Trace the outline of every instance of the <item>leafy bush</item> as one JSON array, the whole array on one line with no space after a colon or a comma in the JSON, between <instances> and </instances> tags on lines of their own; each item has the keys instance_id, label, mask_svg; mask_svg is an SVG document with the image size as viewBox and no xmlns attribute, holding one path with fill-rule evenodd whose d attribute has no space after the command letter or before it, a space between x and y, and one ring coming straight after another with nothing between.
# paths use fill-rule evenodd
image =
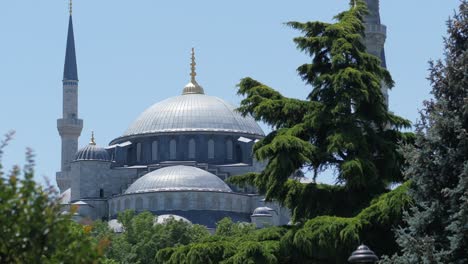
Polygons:
<instances>
[{"instance_id":1,"label":"leafy bush","mask_svg":"<svg viewBox=\"0 0 468 264\"><path fill-rule=\"evenodd\" d=\"M22 171L17 165L7 174L3 172L1 164L3 149L12 138L12 131L0 145L0 263L99 263L104 249L107 245L106 240L95 240L90 234L91 228L77 224L71 220L70 214L63 214L56 193L52 187L44 187L34 182L34 157L32 151L28 150L26 154L27 163Z\"/></svg>"}]
</instances>

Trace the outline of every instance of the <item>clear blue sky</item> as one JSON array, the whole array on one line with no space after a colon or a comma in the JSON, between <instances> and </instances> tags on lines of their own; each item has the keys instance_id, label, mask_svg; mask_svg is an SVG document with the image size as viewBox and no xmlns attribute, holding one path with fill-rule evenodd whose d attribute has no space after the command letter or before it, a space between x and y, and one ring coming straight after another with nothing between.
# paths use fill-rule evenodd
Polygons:
<instances>
[{"instance_id":1,"label":"clear blue sky","mask_svg":"<svg viewBox=\"0 0 468 264\"><path fill-rule=\"evenodd\" d=\"M87 145L91 130L95 131L98 144L105 145L114 138L118 137L143 110L162 99L179 94L189 79L190 47L195 47L197 52L198 80L208 94L217 96L237 105L239 101L235 87L241 78L250 76L271 86L292 97L304 97L311 88L305 86L294 70L309 59L296 49L291 39L299 34L282 23L289 21L331 20L334 15L347 8L348 0L324 0L268 1L264 0L210 1L165 1L143 0L135 1L75 0L73 11L79 75L79 115L85 122L79 146ZM45 176L55 183L55 173L60 167L60 140L56 127L56 119L61 117L62 78L68 16L67 0L53 1L24 0L20 1L0 1L0 135L12 129L17 131L15 139L7 149L3 162L8 171L13 164L24 164L24 151L27 146L33 148L37 155L37 176L40 181ZM397 85L390 93L390 107L392 111L413 121L417 119L423 100L429 98L430 85L426 79L429 59L442 58L442 41L446 28L445 22L458 6L459 0L381 0L381 21L389 27L386 47L388 67Z\"/></svg>"}]
</instances>

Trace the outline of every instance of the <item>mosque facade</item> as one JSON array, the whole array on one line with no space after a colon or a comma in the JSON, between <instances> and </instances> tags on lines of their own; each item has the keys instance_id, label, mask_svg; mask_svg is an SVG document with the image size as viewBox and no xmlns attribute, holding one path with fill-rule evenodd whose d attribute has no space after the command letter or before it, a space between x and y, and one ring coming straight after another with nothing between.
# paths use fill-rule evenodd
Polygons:
<instances>
[{"instance_id":1,"label":"mosque facade","mask_svg":"<svg viewBox=\"0 0 468 264\"><path fill-rule=\"evenodd\" d=\"M220 98L208 95L196 81L195 54L192 48L192 56L190 80L180 94L156 103L141 113L122 135L118 136L107 145L102 147L97 145L93 134L88 145L78 149L78 140L83 128L83 120L78 117L78 70L76 58L72 16L70 11L63 80L63 117L57 120L57 127L62 141L61 156L61 169L56 175L57 184L62 194L62 202L68 206L77 206L76 218L81 218L113 220L121 212L129 209L138 212L149 211L157 215L171 216L214 229L216 222L227 216L237 222L253 222L259 227L270 225L286 225L290 220L290 211L274 202L265 202L253 187L239 187L225 182L230 177L251 172L261 172L266 164L253 159L252 146L266 135L252 117L241 115L234 106ZM371 53L384 59L385 26L381 25L378 10L378 0L367 0L371 13L366 19L366 43Z\"/></svg>"}]
</instances>

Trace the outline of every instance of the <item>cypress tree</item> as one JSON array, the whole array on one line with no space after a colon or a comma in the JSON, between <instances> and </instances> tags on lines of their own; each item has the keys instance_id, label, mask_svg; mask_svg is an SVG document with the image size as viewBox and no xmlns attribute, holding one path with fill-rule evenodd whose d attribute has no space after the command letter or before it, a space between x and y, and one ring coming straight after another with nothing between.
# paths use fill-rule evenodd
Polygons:
<instances>
[{"instance_id":1,"label":"cypress tree","mask_svg":"<svg viewBox=\"0 0 468 264\"><path fill-rule=\"evenodd\" d=\"M385 261L391 263L468 263L468 111L468 5L466 1L462 1L458 13L447 22L448 28L448 36L445 40L445 57L444 61L431 62L429 79L432 85L432 94L434 98L424 103L424 109L421 113L421 121L416 125L416 146L406 146L405 151L409 166L404 173L411 180L410 195L414 201L414 205L405 217L408 226L397 230L397 241L401 248L401 254Z\"/></svg>"}]
</instances>

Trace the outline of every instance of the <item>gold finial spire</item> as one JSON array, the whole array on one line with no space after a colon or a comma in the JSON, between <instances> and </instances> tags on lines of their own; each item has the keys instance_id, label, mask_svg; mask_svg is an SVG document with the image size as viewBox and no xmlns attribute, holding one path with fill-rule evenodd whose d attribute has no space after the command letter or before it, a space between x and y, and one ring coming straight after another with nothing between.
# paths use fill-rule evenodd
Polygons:
<instances>
[{"instance_id":1,"label":"gold finial spire","mask_svg":"<svg viewBox=\"0 0 468 264\"><path fill-rule=\"evenodd\" d=\"M96 145L94 134L94 131L91 132L91 136L90 143L88 144L92 145Z\"/></svg>"},{"instance_id":2,"label":"gold finial spire","mask_svg":"<svg viewBox=\"0 0 468 264\"><path fill-rule=\"evenodd\" d=\"M69 13L71 17L72 15L72 9L73 5L72 4L72 0L69 0Z\"/></svg>"},{"instance_id":3,"label":"gold finial spire","mask_svg":"<svg viewBox=\"0 0 468 264\"><path fill-rule=\"evenodd\" d=\"M204 94L204 90L203 89L197 82L195 78L197 74L196 73L195 51L192 47L191 54L191 74L190 72L191 79L190 81L185 87L182 94Z\"/></svg>"},{"instance_id":4,"label":"gold finial spire","mask_svg":"<svg viewBox=\"0 0 468 264\"><path fill-rule=\"evenodd\" d=\"M193 47L192 46L191 55L191 72L190 77L191 75L191 80L192 82L196 82L195 78L196 74L196 68L195 55L195 51Z\"/></svg>"}]
</instances>

